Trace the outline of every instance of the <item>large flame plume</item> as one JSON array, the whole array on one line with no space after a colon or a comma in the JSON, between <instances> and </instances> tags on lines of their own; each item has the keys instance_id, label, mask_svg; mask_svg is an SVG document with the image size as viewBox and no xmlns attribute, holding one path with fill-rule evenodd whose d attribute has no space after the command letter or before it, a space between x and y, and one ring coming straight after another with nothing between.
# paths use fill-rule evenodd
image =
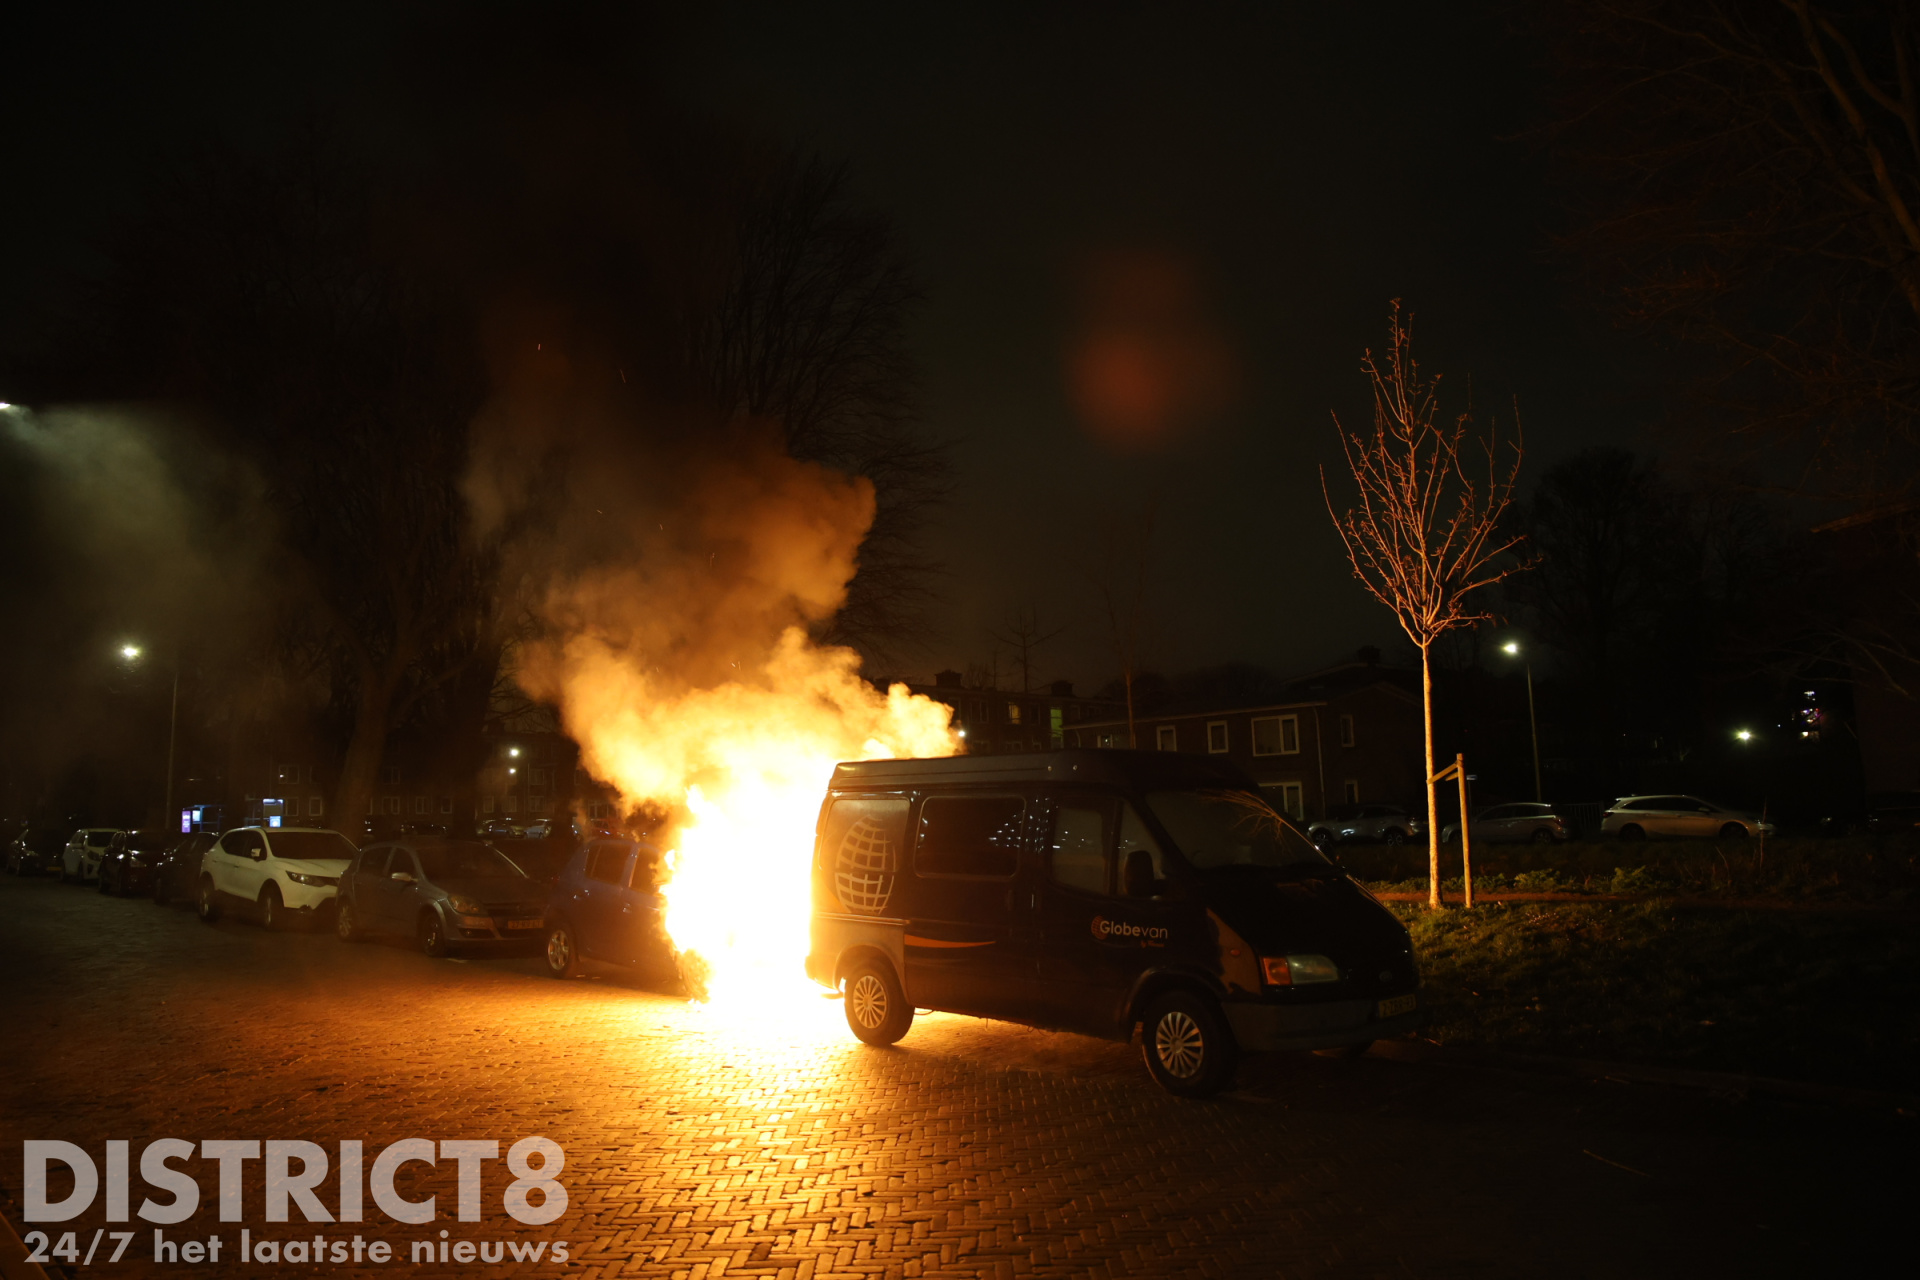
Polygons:
<instances>
[{"instance_id":1,"label":"large flame plume","mask_svg":"<svg viewBox=\"0 0 1920 1280\"><path fill-rule=\"evenodd\" d=\"M809 632L841 607L875 506L870 483L791 458L764 442L676 469L672 503L594 498L592 523L621 525L624 536L600 536L591 563L556 566L535 607L545 634L522 651L517 675L528 693L559 706L566 731L581 745L583 767L618 790L627 805L669 812L665 924L689 975L713 1001L766 1003L770 993L803 987L814 823L835 763L844 759L948 755L955 749L946 706L894 686L883 695L861 676L855 651L814 642Z\"/></svg>"}]
</instances>

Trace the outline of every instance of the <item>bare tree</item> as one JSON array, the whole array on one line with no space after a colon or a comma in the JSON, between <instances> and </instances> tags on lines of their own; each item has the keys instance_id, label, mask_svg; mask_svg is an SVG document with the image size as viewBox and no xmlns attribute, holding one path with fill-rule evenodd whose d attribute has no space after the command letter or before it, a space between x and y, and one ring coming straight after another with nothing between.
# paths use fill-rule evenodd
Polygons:
<instances>
[{"instance_id":1,"label":"bare tree","mask_svg":"<svg viewBox=\"0 0 1920 1280\"><path fill-rule=\"evenodd\" d=\"M1030 693L1035 690L1032 675L1034 656L1040 647L1061 635L1066 629L1064 625L1047 631L1041 623L1037 606L1030 603L1010 609L1001 629L991 634L993 639L1013 650L1021 675L1021 692Z\"/></svg>"},{"instance_id":2,"label":"bare tree","mask_svg":"<svg viewBox=\"0 0 1920 1280\"><path fill-rule=\"evenodd\" d=\"M1390 314L1390 345L1383 362L1369 350L1362 362L1374 394L1374 425L1370 435L1351 432L1334 418L1357 490L1357 506L1338 512L1322 469L1323 494L1357 579L1388 608L1421 653L1431 908L1440 907L1438 815L1434 761L1432 648L1447 631L1491 616L1470 610L1468 596L1522 568L1505 555L1521 540L1499 535L1502 516L1511 502L1523 452L1517 435L1504 451L1493 424L1480 436L1470 410L1443 422L1438 395L1439 377L1423 378L1411 351L1411 325L1395 299Z\"/></svg>"}]
</instances>

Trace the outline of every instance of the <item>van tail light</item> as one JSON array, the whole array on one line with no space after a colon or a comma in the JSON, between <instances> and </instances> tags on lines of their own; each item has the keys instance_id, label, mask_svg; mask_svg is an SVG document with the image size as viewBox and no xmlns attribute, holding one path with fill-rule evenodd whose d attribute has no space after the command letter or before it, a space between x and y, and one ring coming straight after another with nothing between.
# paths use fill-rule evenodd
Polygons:
<instances>
[{"instance_id":1,"label":"van tail light","mask_svg":"<svg viewBox=\"0 0 1920 1280\"><path fill-rule=\"evenodd\" d=\"M1337 967L1327 956L1314 954L1299 954L1280 957L1263 957L1261 961L1264 979L1269 985L1282 986L1303 985L1339 981L1340 975Z\"/></svg>"}]
</instances>

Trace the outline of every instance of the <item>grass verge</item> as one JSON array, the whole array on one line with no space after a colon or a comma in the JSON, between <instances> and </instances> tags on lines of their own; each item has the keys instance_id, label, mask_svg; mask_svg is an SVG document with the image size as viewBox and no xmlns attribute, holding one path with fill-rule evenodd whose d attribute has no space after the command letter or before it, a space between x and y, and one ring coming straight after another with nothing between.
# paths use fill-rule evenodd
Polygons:
<instances>
[{"instance_id":1,"label":"grass verge","mask_svg":"<svg viewBox=\"0 0 1920 1280\"><path fill-rule=\"evenodd\" d=\"M1785 912L1683 911L1654 900L1642 903L1512 903L1431 912L1405 904L1394 904L1414 935L1433 1019L1425 1034L1442 1043L1754 1074L1865 1088L1920 1092L1920 934L1910 921L1843 918Z\"/></svg>"}]
</instances>

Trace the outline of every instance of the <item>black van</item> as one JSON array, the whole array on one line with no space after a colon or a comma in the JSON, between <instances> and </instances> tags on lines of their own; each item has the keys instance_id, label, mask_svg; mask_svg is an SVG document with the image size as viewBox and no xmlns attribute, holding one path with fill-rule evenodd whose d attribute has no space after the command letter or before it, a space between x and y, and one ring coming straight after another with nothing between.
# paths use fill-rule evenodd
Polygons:
<instances>
[{"instance_id":1,"label":"black van","mask_svg":"<svg viewBox=\"0 0 1920 1280\"><path fill-rule=\"evenodd\" d=\"M1144 751L1067 750L1027 755L855 762L838 764L817 826L809 977L842 992L849 1027L868 1044L892 1044L908 1031L916 1007L984 1016L1140 1043L1156 1082L1175 1094L1204 1097L1230 1084L1239 1050L1351 1050L1417 1026L1417 975L1408 933L1399 921L1269 806L1254 783L1233 766L1201 757Z\"/></svg>"}]
</instances>

